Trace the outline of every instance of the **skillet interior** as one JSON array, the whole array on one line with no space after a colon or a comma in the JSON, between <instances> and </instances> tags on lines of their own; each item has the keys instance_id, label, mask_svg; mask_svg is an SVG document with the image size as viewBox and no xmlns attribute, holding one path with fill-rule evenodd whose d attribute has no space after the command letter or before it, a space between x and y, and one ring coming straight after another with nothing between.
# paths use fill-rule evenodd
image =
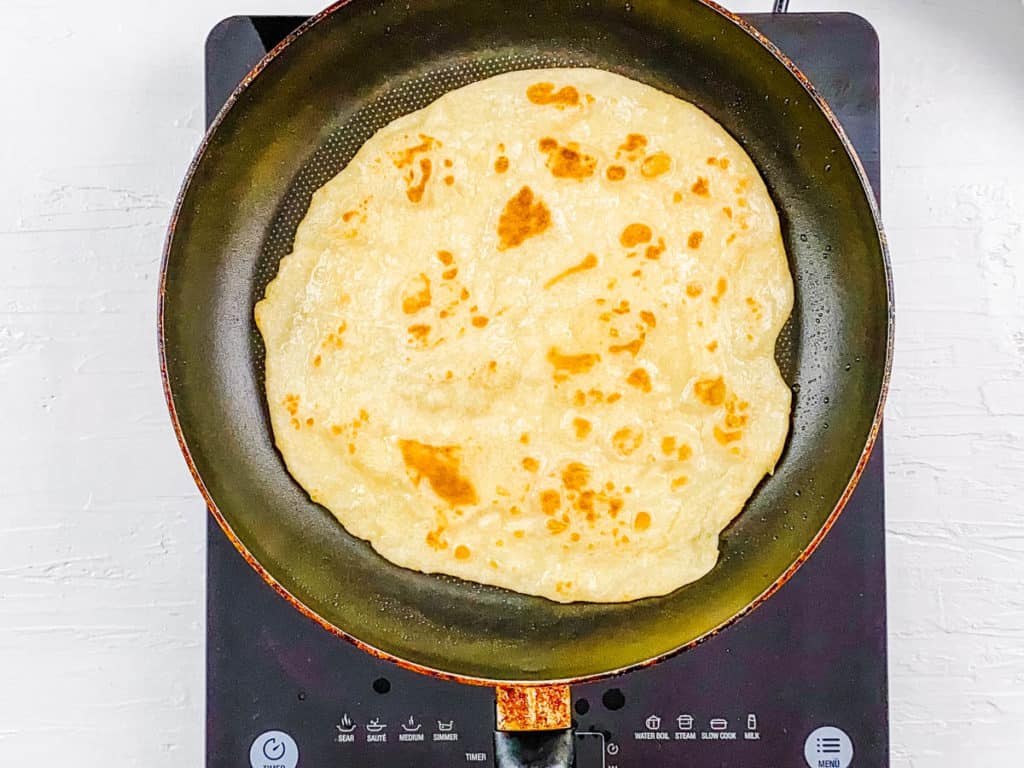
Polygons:
<instances>
[{"instance_id":1,"label":"skillet interior","mask_svg":"<svg viewBox=\"0 0 1024 768\"><path fill-rule=\"evenodd\" d=\"M716 10L699 2L482 3L469 0L420 1L361 0L328 14L283 50L221 116L186 186L167 253L162 315L167 383L187 451L213 503L246 550L280 585L323 621L380 650L417 665L473 679L545 681L602 674L647 661L698 640L747 608L801 558L840 501L869 439L884 385L890 328L887 266L876 222L857 168L827 118L797 79L771 53ZM262 344L252 319L252 306L275 271L316 188L336 173L378 127L460 85L512 68L591 65L631 77L695 102L731 131L755 160L779 209L797 290L795 313L778 349L780 363L795 392L792 432L776 474L761 485L741 516L722 535L720 562L709 576L668 596L615 605L561 605L503 590L399 569L350 536L289 477L273 444L262 388Z\"/></svg>"}]
</instances>

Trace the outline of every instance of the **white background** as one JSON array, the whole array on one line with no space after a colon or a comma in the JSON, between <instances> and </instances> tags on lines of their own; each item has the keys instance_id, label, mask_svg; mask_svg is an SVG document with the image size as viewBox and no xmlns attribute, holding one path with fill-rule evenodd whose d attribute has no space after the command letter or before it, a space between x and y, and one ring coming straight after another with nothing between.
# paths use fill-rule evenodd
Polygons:
<instances>
[{"instance_id":1,"label":"white background","mask_svg":"<svg viewBox=\"0 0 1024 768\"><path fill-rule=\"evenodd\" d=\"M163 232L178 185L203 130L202 52L205 33L221 18L238 12L309 12L312 6L291 0L96 0L92 2L4 0L0 24L0 436L0 751L5 765L198 766L203 750L204 511L172 436L160 389L155 334L156 285ZM883 190L898 293L897 354L887 423L890 652L893 764L900 767L1019 765L1024 733L1024 139L1024 9L1019 0L849 0L792 0L792 10L855 10L868 18L880 33L883 64ZM742 0L734 10L764 10L770 0Z\"/></svg>"}]
</instances>

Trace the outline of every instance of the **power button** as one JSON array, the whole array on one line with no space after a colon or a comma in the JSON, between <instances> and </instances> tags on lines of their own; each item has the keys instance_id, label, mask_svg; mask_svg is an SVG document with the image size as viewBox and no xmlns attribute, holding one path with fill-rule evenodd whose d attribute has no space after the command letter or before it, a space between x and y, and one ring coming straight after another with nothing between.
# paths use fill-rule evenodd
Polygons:
<instances>
[{"instance_id":1,"label":"power button","mask_svg":"<svg viewBox=\"0 0 1024 768\"><path fill-rule=\"evenodd\" d=\"M299 751L296 743L292 737L283 731L271 730L260 734L253 742L249 752L251 768L296 768L299 757Z\"/></svg>"}]
</instances>

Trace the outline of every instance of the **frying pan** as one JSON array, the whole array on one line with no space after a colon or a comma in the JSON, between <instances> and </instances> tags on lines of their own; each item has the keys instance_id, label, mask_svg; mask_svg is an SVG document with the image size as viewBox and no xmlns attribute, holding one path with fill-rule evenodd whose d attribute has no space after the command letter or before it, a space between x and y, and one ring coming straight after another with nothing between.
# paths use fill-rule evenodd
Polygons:
<instances>
[{"instance_id":1,"label":"frying pan","mask_svg":"<svg viewBox=\"0 0 1024 768\"><path fill-rule=\"evenodd\" d=\"M232 542L262 577L303 614L369 652L421 672L497 688L496 757L499 765L570 765L568 684L645 666L703 641L766 600L808 557L839 515L870 452L882 413L892 354L891 278L884 240L865 174L835 117L789 60L742 20L705 0L591 0L587 2L486 2L479 0L356 0L325 9L280 44L247 76L216 119L190 168L169 229L160 285L160 347L165 393L183 453L212 513ZM782 373L794 391L791 433L775 473L758 487L741 514L720 536L721 559L707 577L665 596L618 604L562 604L443 576L417 573L392 565L347 532L293 481L275 449L263 392L263 344L253 321L253 307L287 252L314 190L336 174L379 127L459 86L505 71L542 66L593 66L625 75L697 104L730 131L754 160L777 206L796 290L795 308L775 351Z\"/></svg>"}]
</instances>

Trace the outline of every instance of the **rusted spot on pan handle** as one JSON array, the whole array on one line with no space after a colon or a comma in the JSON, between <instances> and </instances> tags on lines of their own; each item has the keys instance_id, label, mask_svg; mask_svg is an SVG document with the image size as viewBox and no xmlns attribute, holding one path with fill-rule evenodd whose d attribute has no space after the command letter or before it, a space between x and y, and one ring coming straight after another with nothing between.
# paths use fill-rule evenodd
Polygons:
<instances>
[{"instance_id":1,"label":"rusted spot on pan handle","mask_svg":"<svg viewBox=\"0 0 1024 768\"><path fill-rule=\"evenodd\" d=\"M560 684L543 686L501 686L496 689L496 726L498 731L550 731L570 728L572 719L570 686Z\"/></svg>"}]
</instances>

